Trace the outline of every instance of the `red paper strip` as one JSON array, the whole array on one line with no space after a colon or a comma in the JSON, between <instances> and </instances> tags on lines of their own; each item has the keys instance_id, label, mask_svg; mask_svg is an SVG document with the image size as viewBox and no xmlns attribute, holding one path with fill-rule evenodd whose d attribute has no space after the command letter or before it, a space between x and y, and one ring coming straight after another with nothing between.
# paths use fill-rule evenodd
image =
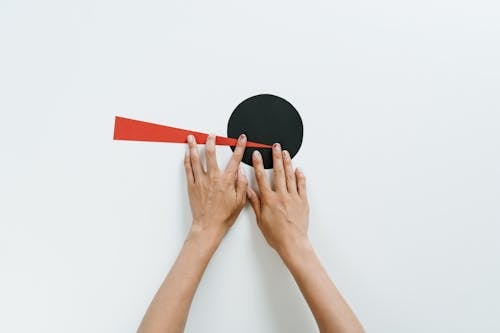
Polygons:
<instances>
[{"instance_id":1,"label":"red paper strip","mask_svg":"<svg viewBox=\"0 0 500 333\"><path fill-rule=\"evenodd\" d=\"M209 134L162 125L135 120L116 116L115 119L114 135L113 139L118 140L141 141L158 142L187 143L187 136L190 134L194 136L197 143L205 143ZM238 139L216 136L216 145L236 146ZM269 145L247 141L246 147L265 148L273 148Z\"/></svg>"}]
</instances>

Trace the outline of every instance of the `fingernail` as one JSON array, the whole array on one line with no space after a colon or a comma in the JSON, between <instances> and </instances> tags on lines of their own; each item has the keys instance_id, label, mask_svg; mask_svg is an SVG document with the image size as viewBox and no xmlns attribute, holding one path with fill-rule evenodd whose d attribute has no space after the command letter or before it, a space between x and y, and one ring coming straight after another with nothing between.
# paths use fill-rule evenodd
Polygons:
<instances>
[{"instance_id":1,"label":"fingernail","mask_svg":"<svg viewBox=\"0 0 500 333\"><path fill-rule=\"evenodd\" d=\"M193 143L194 141L194 136L190 134L191 135L188 135L187 139L189 143Z\"/></svg>"},{"instance_id":2,"label":"fingernail","mask_svg":"<svg viewBox=\"0 0 500 333\"><path fill-rule=\"evenodd\" d=\"M289 152L287 150L283 150L283 156L285 159L289 159L290 157Z\"/></svg>"},{"instance_id":3,"label":"fingernail","mask_svg":"<svg viewBox=\"0 0 500 333\"><path fill-rule=\"evenodd\" d=\"M240 142L241 141L245 139L246 137L246 135L245 134L241 134L239 137Z\"/></svg>"},{"instance_id":4,"label":"fingernail","mask_svg":"<svg viewBox=\"0 0 500 333\"><path fill-rule=\"evenodd\" d=\"M279 143L275 143L274 145L273 143L273 147L276 151L280 151L281 149L281 145Z\"/></svg>"},{"instance_id":5,"label":"fingernail","mask_svg":"<svg viewBox=\"0 0 500 333\"><path fill-rule=\"evenodd\" d=\"M256 149L253 153L253 158L258 159L256 160L260 160L261 159L261 155L259 151L257 150Z\"/></svg>"}]
</instances>

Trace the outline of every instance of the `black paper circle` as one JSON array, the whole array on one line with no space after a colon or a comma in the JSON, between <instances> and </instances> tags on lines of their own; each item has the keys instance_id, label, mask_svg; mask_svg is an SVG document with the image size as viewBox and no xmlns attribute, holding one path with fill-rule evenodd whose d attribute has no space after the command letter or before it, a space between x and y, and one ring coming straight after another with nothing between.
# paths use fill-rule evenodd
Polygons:
<instances>
[{"instance_id":1,"label":"black paper circle","mask_svg":"<svg viewBox=\"0 0 500 333\"><path fill-rule=\"evenodd\" d=\"M303 124L299 114L292 104L280 97L269 94L260 94L249 98L240 103L233 112L228 122L227 132L227 136L233 138L237 138L240 134L244 133L250 141L271 145L275 143L280 143L283 150L288 150L292 158L296 155L301 146L303 137ZM262 155L265 169L272 168L272 150L269 148L252 148L246 147L242 161L246 164L252 166L252 154L254 150L259 150ZM236 147L230 147L233 151Z\"/></svg>"}]
</instances>

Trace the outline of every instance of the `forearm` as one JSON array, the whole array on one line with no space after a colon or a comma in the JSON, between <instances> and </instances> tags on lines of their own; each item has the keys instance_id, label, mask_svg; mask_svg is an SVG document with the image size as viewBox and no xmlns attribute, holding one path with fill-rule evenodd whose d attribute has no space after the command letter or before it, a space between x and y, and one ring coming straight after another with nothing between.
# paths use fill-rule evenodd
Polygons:
<instances>
[{"instance_id":1,"label":"forearm","mask_svg":"<svg viewBox=\"0 0 500 333\"><path fill-rule=\"evenodd\" d=\"M321 264L308 240L296 240L290 247L279 252L281 257L293 276L296 282L307 302L317 322L320 332L324 333L341 332L364 332L362 326L329 277L327 273Z\"/></svg>"},{"instance_id":2,"label":"forearm","mask_svg":"<svg viewBox=\"0 0 500 333\"><path fill-rule=\"evenodd\" d=\"M191 303L198 285L207 266L220 241L221 236L217 235L203 235L198 231L191 231L170 271L154 297L144 317L138 330L138 333L174 333L183 332Z\"/></svg>"}]
</instances>

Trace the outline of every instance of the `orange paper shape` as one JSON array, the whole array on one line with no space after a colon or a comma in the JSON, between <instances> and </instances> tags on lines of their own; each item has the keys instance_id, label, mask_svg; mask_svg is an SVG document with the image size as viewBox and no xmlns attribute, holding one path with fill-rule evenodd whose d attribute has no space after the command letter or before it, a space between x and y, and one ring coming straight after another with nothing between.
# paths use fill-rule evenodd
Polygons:
<instances>
[{"instance_id":1,"label":"orange paper shape","mask_svg":"<svg viewBox=\"0 0 500 333\"><path fill-rule=\"evenodd\" d=\"M187 143L187 136L190 134L194 136L197 143L205 143L209 134L188 130L162 125L116 116L115 119L114 135L113 139L116 140L141 141L158 142ZM238 139L219 136L216 136L216 145L232 146L236 146ZM263 148L272 148L271 145L264 144L255 142L247 141L246 147Z\"/></svg>"}]
</instances>

